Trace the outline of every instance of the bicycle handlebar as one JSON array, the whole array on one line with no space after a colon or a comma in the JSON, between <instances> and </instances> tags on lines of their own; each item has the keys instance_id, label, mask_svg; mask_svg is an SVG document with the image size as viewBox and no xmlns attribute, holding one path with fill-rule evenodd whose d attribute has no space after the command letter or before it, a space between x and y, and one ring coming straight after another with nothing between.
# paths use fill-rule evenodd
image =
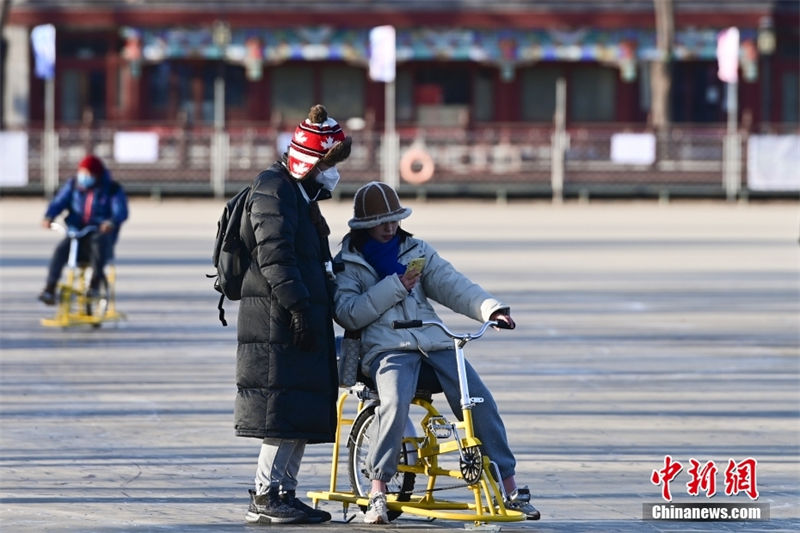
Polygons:
<instances>
[{"instance_id":1,"label":"bicycle handlebar","mask_svg":"<svg viewBox=\"0 0 800 533\"><path fill-rule=\"evenodd\" d=\"M79 229L70 229L60 223L54 222L50 222L50 229L56 231L66 234L69 238L80 238L85 236L99 229L96 225L90 225L78 230Z\"/></svg>"},{"instance_id":2,"label":"bicycle handlebar","mask_svg":"<svg viewBox=\"0 0 800 533\"><path fill-rule=\"evenodd\" d=\"M408 320L398 320L392 322L392 329L405 329L416 328L427 325L436 326L452 339L467 341L480 338L486 331L490 327L494 327L502 329L511 329L508 324L502 321L491 320L484 322L479 330L474 333L468 333L458 334L453 332L442 323L438 321Z\"/></svg>"},{"instance_id":3,"label":"bicycle handlebar","mask_svg":"<svg viewBox=\"0 0 800 533\"><path fill-rule=\"evenodd\" d=\"M423 326L423 321L419 320L397 320L392 322L392 329L404 329L417 328Z\"/></svg>"}]
</instances>

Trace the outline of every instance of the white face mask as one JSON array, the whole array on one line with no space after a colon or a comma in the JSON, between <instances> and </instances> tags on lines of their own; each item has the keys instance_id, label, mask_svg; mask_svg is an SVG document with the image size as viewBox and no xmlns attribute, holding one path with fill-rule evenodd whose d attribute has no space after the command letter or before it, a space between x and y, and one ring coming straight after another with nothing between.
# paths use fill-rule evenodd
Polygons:
<instances>
[{"instance_id":1,"label":"white face mask","mask_svg":"<svg viewBox=\"0 0 800 533\"><path fill-rule=\"evenodd\" d=\"M315 179L323 188L331 192L335 189L340 179L340 175L336 167L331 167L327 169L318 173Z\"/></svg>"}]
</instances>

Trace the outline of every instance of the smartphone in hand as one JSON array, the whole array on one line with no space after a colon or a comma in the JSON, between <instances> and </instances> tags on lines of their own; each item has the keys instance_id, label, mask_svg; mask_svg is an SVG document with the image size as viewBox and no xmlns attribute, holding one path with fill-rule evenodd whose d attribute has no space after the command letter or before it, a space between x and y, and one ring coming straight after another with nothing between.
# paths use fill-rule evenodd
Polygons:
<instances>
[{"instance_id":1,"label":"smartphone in hand","mask_svg":"<svg viewBox=\"0 0 800 533\"><path fill-rule=\"evenodd\" d=\"M420 257L411 259L407 265L406 274L415 273L421 273L426 261L425 257Z\"/></svg>"}]
</instances>

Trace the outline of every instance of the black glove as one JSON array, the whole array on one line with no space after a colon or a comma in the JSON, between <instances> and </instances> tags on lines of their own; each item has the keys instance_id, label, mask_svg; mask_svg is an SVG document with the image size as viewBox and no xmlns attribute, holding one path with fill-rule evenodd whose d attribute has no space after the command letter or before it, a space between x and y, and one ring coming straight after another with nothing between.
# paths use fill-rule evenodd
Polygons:
<instances>
[{"instance_id":1,"label":"black glove","mask_svg":"<svg viewBox=\"0 0 800 533\"><path fill-rule=\"evenodd\" d=\"M300 310L291 312L291 327L293 338L293 343L302 351L310 352L316 350L316 339L312 331L307 314L307 309Z\"/></svg>"}]
</instances>

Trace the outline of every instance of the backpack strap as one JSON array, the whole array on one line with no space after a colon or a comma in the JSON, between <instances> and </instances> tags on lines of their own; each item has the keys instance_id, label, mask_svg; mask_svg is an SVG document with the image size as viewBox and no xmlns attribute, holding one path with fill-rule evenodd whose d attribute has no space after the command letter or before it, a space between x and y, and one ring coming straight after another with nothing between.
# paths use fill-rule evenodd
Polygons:
<instances>
[{"instance_id":1,"label":"backpack strap","mask_svg":"<svg viewBox=\"0 0 800 533\"><path fill-rule=\"evenodd\" d=\"M225 327L228 325L225 319L225 312L223 306L224 301L225 297L224 293L221 293L219 299L217 307L219 311L219 319L222 325ZM254 259L255 250L250 250L251 260ZM209 278L213 278L217 276L213 274L211 275L207 274L206 276Z\"/></svg>"},{"instance_id":2,"label":"backpack strap","mask_svg":"<svg viewBox=\"0 0 800 533\"><path fill-rule=\"evenodd\" d=\"M246 249L250 252L251 260L253 259L253 255L257 247L254 232L250 218L252 203L252 199L256 186L256 180L250 185L250 189L243 203L243 209L240 218L240 225L239 229L240 235Z\"/></svg>"},{"instance_id":3,"label":"backpack strap","mask_svg":"<svg viewBox=\"0 0 800 533\"><path fill-rule=\"evenodd\" d=\"M221 294L218 302L219 318L219 319L223 326L227 326L227 322L225 319L225 312L223 307L223 303L225 296L224 294Z\"/></svg>"}]
</instances>

